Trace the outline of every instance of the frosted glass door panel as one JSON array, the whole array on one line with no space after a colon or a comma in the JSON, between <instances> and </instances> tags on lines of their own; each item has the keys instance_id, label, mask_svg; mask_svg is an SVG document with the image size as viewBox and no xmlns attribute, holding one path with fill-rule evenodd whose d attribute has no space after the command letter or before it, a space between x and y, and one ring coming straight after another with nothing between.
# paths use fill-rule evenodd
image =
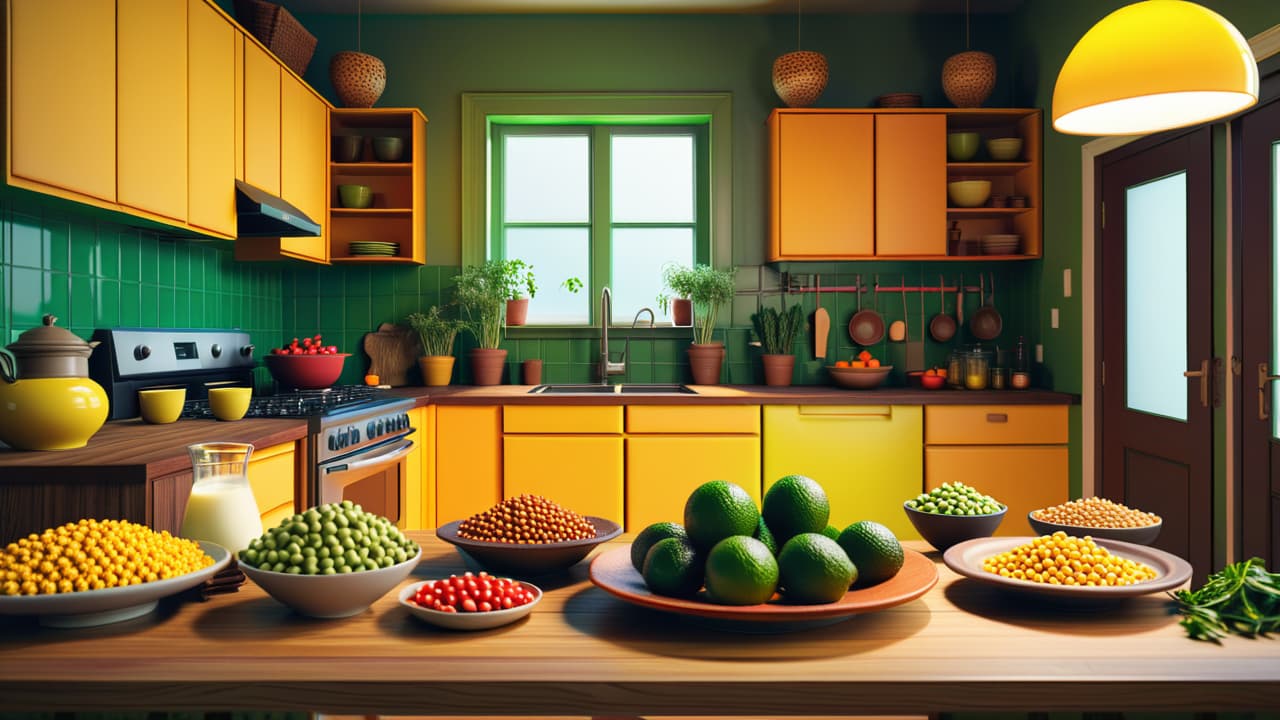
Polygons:
<instances>
[{"instance_id":1,"label":"frosted glass door panel","mask_svg":"<svg viewBox=\"0 0 1280 720\"><path fill-rule=\"evenodd\" d=\"M671 318L659 308L656 299L662 288L662 267L669 263L687 266L693 266L693 231L689 228L620 228L614 230L612 245L612 278L613 310L611 323L630 325L641 307L650 307L655 313L659 322L671 323Z\"/></svg>"},{"instance_id":2,"label":"frosted glass door panel","mask_svg":"<svg viewBox=\"0 0 1280 720\"><path fill-rule=\"evenodd\" d=\"M1187 420L1187 379L1183 375L1187 362L1187 266L1187 231L1186 172L1182 172L1126 188L1126 403L1129 409L1183 421Z\"/></svg>"},{"instance_id":3,"label":"frosted glass door panel","mask_svg":"<svg viewBox=\"0 0 1280 720\"><path fill-rule=\"evenodd\" d=\"M588 222L590 197L589 140L585 135L510 135L505 137L504 154L504 221L511 223L540 222L569 223ZM521 257L509 251L507 257Z\"/></svg>"},{"instance_id":4,"label":"frosted glass door panel","mask_svg":"<svg viewBox=\"0 0 1280 720\"><path fill-rule=\"evenodd\" d=\"M684 135L630 136L621 135L612 137L611 179L612 223L684 223L694 221L694 156L693 137Z\"/></svg>"},{"instance_id":5,"label":"frosted glass door panel","mask_svg":"<svg viewBox=\"0 0 1280 720\"><path fill-rule=\"evenodd\" d=\"M538 289L536 296L530 300L527 322L531 324L562 325L589 323L589 304L587 292L571 293L560 285L566 278L573 277L584 279L589 277L588 229L584 228L508 228L506 239L507 257L522 259L533 266Z\"/></svg>"}]
</instances>

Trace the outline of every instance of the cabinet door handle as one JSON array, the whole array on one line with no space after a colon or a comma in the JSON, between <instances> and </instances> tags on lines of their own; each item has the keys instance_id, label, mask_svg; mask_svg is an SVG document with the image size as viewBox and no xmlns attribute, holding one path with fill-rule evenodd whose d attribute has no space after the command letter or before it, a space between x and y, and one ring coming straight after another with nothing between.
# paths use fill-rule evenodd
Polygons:
<instances>
[{"instance_id":1,"label":"cabinet door handle","mask_svg":"<svg viewBox=\"0 0 1280 720\"><path fill-rule=\"evenodd\" d=\"M804 417L821 417L883 419L891 419L893 414L893 406L807 406L801 405L797 414Z\"/></svg>"},{"instance_id":2,"label":"cabinet door handle","mask_svg":"<svg viewBox=\"0 0 1280 720\"><path fill-rule=\"evenodd\" d=\"M989 413L985 416L988 423L1008 423L1008 417L1007 413Z\"/></svg>"},{"instance_id":3,"label":"cabinet door handle","mask_svg":"<svg viewBox=\"0 0 1280 720\"><path fill-rule=\"evenodd\" d=\"M1212 379L1209 370L1210 361L1206 359L1201 361L1200 370L1189 370L1183 372L1183 376L1189 378L1198 378L1200 385L1200 398L1203 407L1209 407L1209 385Z\"/></svg>"},{"instance_id":4,"label":"cabinet door handle","mask_svg":"<svg viewBox=\"0 0 1280 720\"><path fill-rule=\"evenodd\" d=\"M1280 375L1270 375L1268 363L1262 361L1257 368L1258 417L1259 420L1266 420L1270 417L1267 408L1266 395L1272 381L1280 379Z\"/></svg>"}]
</instances>

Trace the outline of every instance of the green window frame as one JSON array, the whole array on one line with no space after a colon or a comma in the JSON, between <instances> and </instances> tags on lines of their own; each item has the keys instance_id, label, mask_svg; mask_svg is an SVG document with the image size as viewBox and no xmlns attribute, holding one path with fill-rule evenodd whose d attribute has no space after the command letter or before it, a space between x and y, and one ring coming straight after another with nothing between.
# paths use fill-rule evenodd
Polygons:
<instances>
[{"instance_id":1,"label":"green window frame","mask_svg":"<svg viewBox=\"0 0 1280 720\"><path fill-rule=\"evenodd\" d=\"M536 226L540 224L504 224L501 214L502 138L516 134L547 134L564 132L587 135L591 146L591 172L589 276L583 278L587 295L588 319L571 329L599 324L598 300L602 287L610 284L611 240L614 229L637 228L689 227L690 223L615 223L610 216L609 140L616 135L691 134L694 139L696 174L694 217L694 262L728 267L731 257L731 100L728 94L689 94L661 95L572 93L558 94L467 93L463 95L463 219L462 257L464 265L478 264L491 257L505 257L505 228L511 226ZM562 278L539 278L541 288L560 283ZM630 323L621 312L614 311L620 325ZM490 193L491 186L497 190L498 198Z\"/></svg>"}]
</instances>

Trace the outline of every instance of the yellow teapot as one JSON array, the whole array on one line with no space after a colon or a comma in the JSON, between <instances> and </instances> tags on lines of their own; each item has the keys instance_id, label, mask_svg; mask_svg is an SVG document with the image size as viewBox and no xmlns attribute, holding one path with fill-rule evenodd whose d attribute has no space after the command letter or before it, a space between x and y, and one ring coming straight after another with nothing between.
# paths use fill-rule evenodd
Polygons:
<instances>
[{"instance_id":1,"label":"yellow teapot","mask_svg":"<svg viewBox=\"0 0 1280 720\"><path fill-rule=\"evenodd\" d=\"M0 441L18 450L58 450L82 447L102 426L108 414L108 400L102 387L88 377L88 359L98 342L87 342L65 329L54 326L57 317L45 314L42 326L23 332L17 341L0 350Z\"/></svg>"}]
</instances>

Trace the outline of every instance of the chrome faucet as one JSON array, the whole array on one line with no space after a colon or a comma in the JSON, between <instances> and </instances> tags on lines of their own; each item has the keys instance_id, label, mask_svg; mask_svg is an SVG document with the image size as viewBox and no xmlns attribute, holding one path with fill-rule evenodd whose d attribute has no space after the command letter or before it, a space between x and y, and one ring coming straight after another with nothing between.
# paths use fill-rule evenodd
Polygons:
<instances>
[{"instance_id":1,"label":"chrome faucet","mask_svg":"<svg viewBox=\"0 0 1280 720\"><path fill-rule=\"evenodd\" d=\"M629 348L630 334L626 339L620 361L612 362L608 342L608 330L611 317L611 293L608 287L604 287L601 294L600 315L600 326L601 346L599 366L601 385L608 385L608 376L624 374L626 370L626 365ZM641 315L646 312L650 315L649 325L651 329L656 323L656 317L652 309L645 307L636 312L631 328L634 330Z\"/></svg>"}]
</instances>

